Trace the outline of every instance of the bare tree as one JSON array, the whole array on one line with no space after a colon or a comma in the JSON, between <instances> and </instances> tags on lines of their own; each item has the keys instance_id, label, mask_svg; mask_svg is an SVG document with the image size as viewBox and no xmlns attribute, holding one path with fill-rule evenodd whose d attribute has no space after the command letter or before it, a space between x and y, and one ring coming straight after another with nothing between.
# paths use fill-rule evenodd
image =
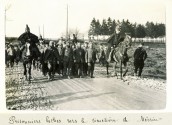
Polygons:
<instances>
[{"instance_id":1,"label":"bare tree","mask_svg":"<svg viewBox=\"0 0 172 125\"><path fill-rule=\"evenodd\" d=\"M5 22L4 27L5 39L6 37L6 22L8 21L12 21L8 19L7 18L7 11L11 8L11 4L7 4L5 7L5 16L4 14L5 18L4 24Z\"/></svg>"}]
</instances>

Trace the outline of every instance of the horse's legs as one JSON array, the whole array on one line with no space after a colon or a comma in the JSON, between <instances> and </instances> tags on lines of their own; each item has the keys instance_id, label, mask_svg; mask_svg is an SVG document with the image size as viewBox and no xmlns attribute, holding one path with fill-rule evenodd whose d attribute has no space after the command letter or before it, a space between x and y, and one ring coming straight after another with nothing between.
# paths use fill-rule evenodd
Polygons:
<instances>
[{"instance_id":1,"label":"horse's legs","mask_svg":"<svg viewBox=\"0 0 172 125\"><path fill-rule=\"evenodd\" d=\"M91 78L93 78L94 69L94 65L95 65L92 61L91 64Z\"/></svg>"},{"instance_id":2,"label":"horse's legs","mask_svg":"<svg viewBox=\"0 0 172 125\"><path fill-rule=\"evenodd\" d=\"M107 75L109 74L109 70L108 72L109 66L109 64L110 63L106 62L106 67Z\"/></svg>"},{"instance_id":3,"label":"horse's legs","mask_svg":"<svg viewBox=\"0 0 172 125\"><path fill-rule=\"evenodd\" d=\"M123 75L123 77L126 76L126 75L128 71L127 62L123 63L124 65L125 71Z\"/></svg>"},{"instance_id":4,"label":"horse's legs","mask_svg":"<svg viewBox=\"0 0 172 125\"><path fill-rule=\"evenodd\" d=\"M113 66L113 70L114 74L117 78L118 79L117 71L116 70L117 62L114 62Z\"/></svg>"},{"instance_id":5,"label":"horse's legs","mask_svg":"<svg viewBox=\"0 0 172 125\"><path fill-rule=\"evenodd\" d=\"M123 70L122 72L122 61L120 61L120 75L121 79L123 79L122 76L123 78L122 74Z\"/></svg>"},{"instance_id":6,"label":"horse's legs","mask_svg":"<svg viewBox=\"0 0 172 125\"><path fill-rule=\"evenodd\" d=\"M51 78L52 67L53 69L52 64L51 62L48 62L48 80L52 79Z\"/></svg>"},{"instance_id":7,"label":"horse's legs","mask_svg":"<svg viewBox=\"0 0 172 125\"><path fill-rule=\"evenodd\" d=\"M36 60L34 58L32 62L33 66L33 69L36 69Z\"/></svg>"},{"instance_id":8,"label":"horse's legs","mask_svg":"<svg viewBox=\"0 0 172 125\"><path fill-rule=\"evenodd\" d=\"M32 63L30 63L32 62L28 63L28 70L29 78L29 82L31 79L31 67Z\"/></svg>"},{"instance_id":9,"label":"horse's legs","mask_svg":"<svg viewBox=\"0 0 172 125\"><path fill-rule=\"evenodd\" d=\"M23 73L26 80L27 78L27 72L26 63L24 62L23 61L24 73Z\"/></svg>"},{"instance_id":10,"label":"horse's legs","mask_svg":"<svg viewBox=\"0 0 172 125\"><path fill-rule=\"evenodd\" d=\"M56 65L57 67L56 63L53 62L52 65L52 80L54 80L54 78L56 70Z\"/></svg>"}]
</instances>

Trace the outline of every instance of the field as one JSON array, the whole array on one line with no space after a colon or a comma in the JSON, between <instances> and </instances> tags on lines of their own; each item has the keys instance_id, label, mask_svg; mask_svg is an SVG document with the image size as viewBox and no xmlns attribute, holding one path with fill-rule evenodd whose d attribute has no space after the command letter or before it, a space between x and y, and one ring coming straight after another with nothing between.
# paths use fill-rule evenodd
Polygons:
<instances>
[{"instance_id":1,"label":"field","mask_svg":"<svg viewBox=\"0 0 172 125\"><path fill-rule=\"evenodd\" d=\"M6 99L7 109L18 110L125 110L123 109L130 110L143 110L164 109L166 102L166 48L165 44L155 43L145 43L145 48L147 52L148 56L145 63L145 67L143 71L142 78L140 79L133 77L134 70L133 63L133 58L130 59L129 64L129 71L127 76L127 80L128 81L124 82L119 79L112 77L111 74L107 76L106 73L106 68L96 64L94 78L95 79L91 79L87 77L83 78L63 79L60 75L56 75L54 81L48 81L47 78L42 76L41 73L35 70L32 71L33 79L30 84L22 79L22 73L23 71L21 63L17 68L16 65L13 69L9 68L6 68ZM131 57L138 44L139 43L133 43L131 53ZM110 68L110 73L112 70L112 65Z\"/></svg>"},{"instance_id":2,"label":"field","mask_svg":"<svg viewBox=\"0 0 172 125\"><path fill-rule=\"evenodd\" d=\"M157 78L164 79L165 81L166 77L166 45L163 43L150 43L148 42L144 44L144 47L148 55L148 56L145 62L145 66L143 70L142 76L148 78ZM130 59L128 63L129 71L129 75L133 75L134 73L133 56L134 52L137 47L139 43L133 43L131 49L130 48L129 53ZM105 43L104 45L106 45ZM98 64L97 66L99 66ZM98 47L98 44L97 45ZM112 65L111 66L112 68Z\"/></svg>"}]
</instances>

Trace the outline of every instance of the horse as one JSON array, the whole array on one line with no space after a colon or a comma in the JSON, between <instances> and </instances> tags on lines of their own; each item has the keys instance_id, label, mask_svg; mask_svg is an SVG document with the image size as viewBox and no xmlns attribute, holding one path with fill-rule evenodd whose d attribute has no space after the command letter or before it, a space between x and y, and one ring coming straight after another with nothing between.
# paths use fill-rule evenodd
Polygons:
<instances>
[{"instance_id":1,"label":"horse","mask_svg":"<svg viewBox=\"0 0 172 125\"><path fill-rule=\"evenodd\" d=\"M39 57L40 56L40 52L37 47L35 43L30 42L26 41L27 42L23 45L22 46L20 49L21 51L21 57L23 62L24 72L24 76L25 80L29 80L30 81L32 77L31 76L31 70L33 59L35 59ZM29 78L28 76L29 74Z\"/></svg>"},{"instance_id":2,"label":"horse","mask_svg":"<svg viewBox=\"0 0 172 125\"><path fill-rule=\"evenodd\" d=\"M111 36L109 40L112 42L109 42L108 48L106 54L107 52L108 59L107 61L108 63L113 62L113 70L115 74L115 77L116 75L118 79L118 77L116 69L118 62L120 65L120 77L123 81L123 77L127 75L126 74L128 71L127 62L128 62L130 57L129 56L128 50L131 48L131 44L132 40L131 41L131 36L127 34L123 34L123 36L119 39L117 41L116 34L113 34L113 36ZM124 74L123 71L122 66L124 65L124 70L125 68ZM107 75L108 73L108 66L110 65L107 65Z\"/></svg>"}]
</instances>

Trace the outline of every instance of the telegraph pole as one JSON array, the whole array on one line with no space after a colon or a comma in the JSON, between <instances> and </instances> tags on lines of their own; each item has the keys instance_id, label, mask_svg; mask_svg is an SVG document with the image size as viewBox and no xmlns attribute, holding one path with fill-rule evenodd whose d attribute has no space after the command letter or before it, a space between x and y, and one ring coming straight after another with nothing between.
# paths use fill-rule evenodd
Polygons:
<instances>
[{"instance_id":1,"label":"telegraph pole","mask_svg":"<svg viewBox=\"0 0 172 125\"><path fill-rule=\"evenodd\" d=\"M41 35L40 29L40 25L38 28L39 32L39 35Z\"/></svg>"},{"instance_id":2,"label":"telegraph pole","mask_svg":"<svg viewBox=\"0 0 172 125\"><path fill-rule=\"evenodd\" d=\"M43 26L43 31L42 36L43 34L43 40L44 38L44 23Z\"/></svg>"},{"instance_id":3,"label":"telegraph pole","mask_svg":"<svg viewBox=\"0 0 172 125\"><path fill-rule=\"evenodd\" d=\"M68 40L68 3L67 5L67 18L66 31L66 40Z\"/></svg>"},{"instance_id":4,"label":"telegraph pole","mask_svg":"<svg viewBox=\"0 0 172 125\"><path fill-rule=\"evenodd\" d=\"M4 28L5 38L6 40L6 8L5 11L5 16L4 20L5 18L4 23Z\"/></svg>"},{"instance_id":5,"label":"telegraph pole","mask_svg":"<svg viewBox=\"0 0 172 125\"><path fill-rule=\"evenodd\" d=\"M7 16L6 15L8 10L10 9L11 5L12 4L8 4L5 8L4 19L4 27L5 39L6 37L6 25L7 21L11 21L9 20L7 20Z\"/></svg>"}]
</instances>

